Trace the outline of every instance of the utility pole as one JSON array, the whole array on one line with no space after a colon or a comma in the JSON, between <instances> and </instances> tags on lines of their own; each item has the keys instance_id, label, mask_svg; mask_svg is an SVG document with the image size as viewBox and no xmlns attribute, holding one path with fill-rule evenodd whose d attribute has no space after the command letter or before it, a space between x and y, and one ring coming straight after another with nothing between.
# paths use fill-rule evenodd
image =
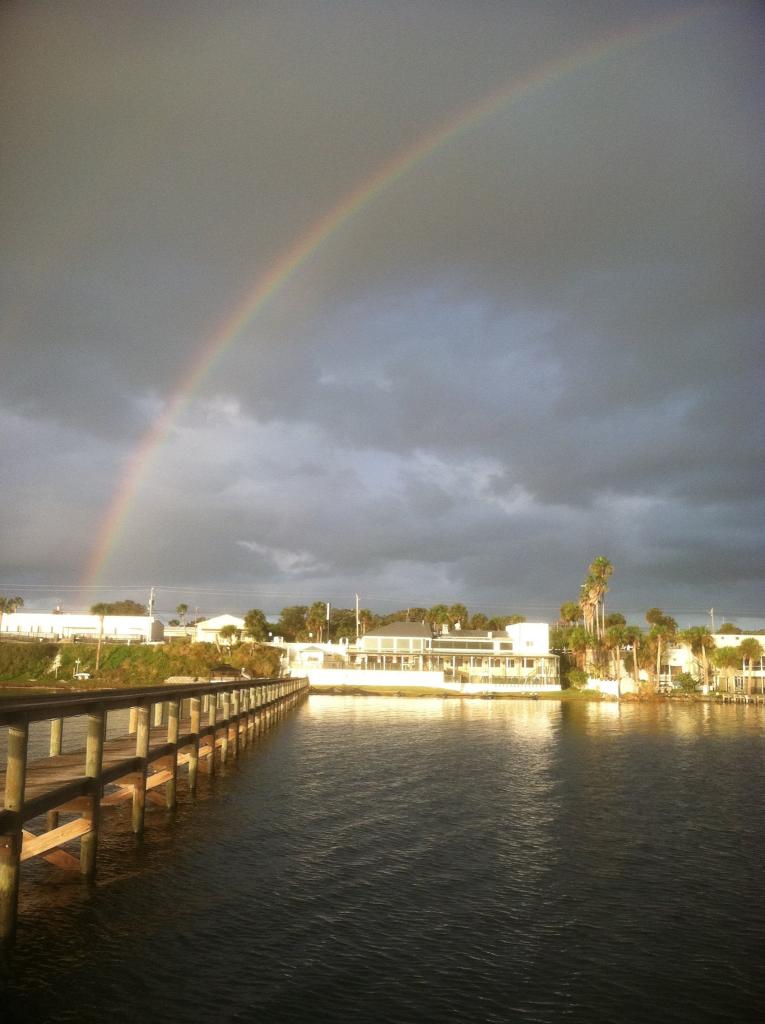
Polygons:
<instances>
[{"instance_id":1,"label":"utility pole","mask_svg":"<svg viewBox=\"0 0 765 1024\"><path fill-rule=\"evenodd\" d=\"M711 608L709 614L710 614L711 622L711 632L714 633L715 629L714 608Z\"/></svg>"},{"instance_id":2,"label":"utility pole","mask_svg":"<svg viewBox=\"0 0 765 1024\"><path fill-rule=\"evenodd\" d=\"M148 612L150 619L153 615L155 602L155 588L152 586L150 590L150 593L148 605Z\"/></svg>"},{"instance_id":3,"label":"utility pole","mask_svg":"<svg viewBox=\"0 0 765 1024\"><path fill-rule=\"evenodd\" d=\"M327 643L331 642L330 625L330 612L331 606L328 601L326 604L326 625L327 639Z\"/></svg>"},{"instance_id":4,"label":"utility pole","mask_svg":"<svg viewBox=\"0 0 765 1024\"><path fill-rule=\"evenodd\" d=\"M359 606L359 596L357 592L355 595L355 613L356 635L356 640L358 644L360 633Z\"/></svg>"}]
</instances>

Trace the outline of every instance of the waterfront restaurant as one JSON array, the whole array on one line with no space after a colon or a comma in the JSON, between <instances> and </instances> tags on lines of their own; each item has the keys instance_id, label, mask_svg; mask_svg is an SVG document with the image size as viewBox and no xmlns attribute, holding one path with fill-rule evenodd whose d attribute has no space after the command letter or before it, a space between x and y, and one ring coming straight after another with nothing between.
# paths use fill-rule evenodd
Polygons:
<instances>
[{"instance_id":1,"label":"waterfront restaurant","mask_svg":"<svg viewBox=\"0 0 765 1024\"><path fill-rule=\"evenodd\" d=\"M441 671L445 680L464 682L559 683L559 658L549 652L549 626L545 623L518 623L510 625L503 631L462 630L457 628L434 634L430 626L422 623L393 622L370 631L348 650L351 667L362 669L426 671Z\"/></svg>"}]
</instances>

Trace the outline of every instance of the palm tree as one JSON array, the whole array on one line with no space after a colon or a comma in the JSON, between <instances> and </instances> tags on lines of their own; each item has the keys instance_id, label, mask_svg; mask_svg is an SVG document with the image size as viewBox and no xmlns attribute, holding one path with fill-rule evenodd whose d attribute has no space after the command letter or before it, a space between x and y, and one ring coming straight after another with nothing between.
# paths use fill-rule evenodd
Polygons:
<instances>
[{"instance_id":1,"label":"palm tree","mask_svg":"<svg viewBox=\"0 0 765 1024\"><path fill-rule=\"evenodd\" d=\"M665 614L661 609L654 607L647 611L645 617L651 627L649 638L655 646L656 656L656 684L660 683L661 658L663 644L676 634L677 628L677 623L672 617Z\"/></svg>"},{"instance_id":2,"label":"palm tree","mask_svg":"<svg viewBox=\"0 0 765 1024\"><path fill-rule=\"evenodd\" d=\"M247 612L244 617L244 632L248 634L252 641L263 642L268 638L269 632L268 628L269 624L262 610L255 608Z\"/></svg>"},{"instance_id":3,"label":"palm tree","mask_svg":"<svg viewBox=\"0 0 765 1024\"><path fill-rule=\"evenodd\" d=\"M104 621L105 615L109 614L110 610L110 605L106 603L97 603L90 608L90 613L99 616L100 624L97 647L95 670L98 671L100 666L100 660L104 626Z\"/></svg>"},{"instance_id":4,"label":"palm tree","mask_svg":"<svg viewBox=\"0 0 765 1024\"><path fill-rule=\"evenodd\" d=\"M572 626L582 621L582 610L580 604L574 601L567 601L562 604L560 608L560 619L563 624L568 626Z\"/></svg>"},{"instance_id":5,"label":"palm tree","mask_svg":"<svg viewBox=\"0 0 765 1024\"><path fill-rule=\"evenodd\" d=\"M435 627L449 624L449 610L445 604L436 604L428 611L428 619L431 625Z\"/></svg>"},{"instance_id":6,"label":"palm tree","mask_svg":"<svg viewBox=\"0 0 765 1024\"><path fill-rule=\"evenodd\" d=\"M601 638L605 630L605 595L608 590L608 580L613 573L613 566L605 556L597 556L590 565L589 570L590 576L594 583L593 594L595 602L596 635ZM598 610L601 614L598 619Z\"/></svg>"},{"instance_id":7,"label":"palm tree","mask_svg":"<svg viewBox=\"0 0 765 1024\"><path fill-rule=\"evenodd\" d=\"M643 641L644 635L642 629L636 625L629 625L624 627L626 642L631 648L632 654L634 681L636 686L639 686L640 680L638 658L639 649Z\"/></svg>"},{"instance_id":8,"label":"palm tree","mask_svg":"<svg viewBox=\"0 0 765 1024\"><path fill-rule=\"evenodd\" d=\"M313 638L320 642L322 641L324 626L326 622L326 604L323 602L314 602L309 608L306 616L305 627L308 632L313 634Z\"/></svg>"},{"instance_id":9,"label":"palm tree","mask_svg":"<svg viewBox=\"0 0 765 1024\"><path fill-rule=\"evenodd\" d=\"M596 582L592 576L588 576L580 588L580 595L579 604L582 612L581 619L583 620L584 628L590 633L594 632L593 628L594 624L596 603L595 605Z\"/></svg>"},{"instance_id":10,"label":"palm tree","mask_svg":"<svg viewBox=\"0 0 765 1024\"><path fill-rule=\"evenodd\" d=\"M621 649L629 644L629 636L626 627L620 624L614 624L607 628L604 635L605 648L610 652L614 670L614 678L619 679L621 675Z\"/></svg>"},{"instance_id":11,"label":"palm tree","mask_svg":"<svg viewBox=\"0 0 765 1024\"><path fill-rule=\"evenodd\" d=\"M226 624L220 629L219 634L220 639L230 648L234 642L238 640L241 631L233 624Z\"/></svg>"},{"instance_id":12,"label":"palm tree","mask_svg":"<svg viewBox=\"0 0 765 1024\"><path fill-rule=\"evenodd\" d=\"M605 603L604 598L608 588L608 580L613 572L613 566L605 556L597 556L589 566L588 574L580 588L580 595L579 604L582 610L585 628L594 634L596 638L601 639L605 629Z\"/></svg>"},{"instance_id":13,"label":"palm tree","mask_svg":"<svg viewBox=\"0 0 765 1024\"><path fill-rule=\"evenodd\" d=\"M469 617L468 609L464 604L456 603L448 608L448 621L451 628L459 624L467 628Z\"/></svg>"},{"instance_id":14,"label":"palm tree","mask_svg":"<svg viewBox=\"0 0 765 1024\"><path fill-rule=\"evenodd\" d=\"M754 661L762 657L762 648L758 640L753 637L749 637L741 641L737 648L741 656L747 663L746 679L747 693L752 693L752 676L754 668Z\"/></svg>"},{"instance_id":15,"label":"palm tree","mask_svg":"<svg viewBox=\"0 0 765 1024\"><path fill-rule=\"evenodd\" d=\"M185 617L189 609L187 603L181 603L176 607L176 611L179 617L181 625L185 627Z\"/></svg>"},{"instance_id":16,"label":"palm tree","mask_svg":"<svg viewBox=\"0 0 765 1024\"><path fill-rule=\"evenodd\" d=\"M739 647L724 646L715 649L712 655L712 659L713 663L717 669L722 671L726 681L726 691L729 690L730 682L730 677L739 669L741 662L741 657Z\"/></svg>"},{"instance_id":17,"label":"palm tree","mask_svg":"<svg viewBox=\"0 0 765 1024\"><path fill-rule=\"evenodd\" d=\"M567 642L572 651L574 652L578 666L586 670L587 666L587 655L589 651L593 647L594 639L591 633L583 626L574 626L570 631Z\"/></svg>"},{"instance_id":18,"label":"palm tree","mask_svg":"<svg viewBox=\"0 0 765 1024\"><path fill-rule=\"evenodd\" d=\"M12 597L0 597L0 632L2 628L2 620L5 613L11 614L15 612L24 605L24 599L18 596Z\"/></svg>"},{"instance_id":19,"label":"palm tree","mask_svg":"<svg viewBox=\"0 0 765 1024\"><path fill-rule=\"evenodd\" d=\"M708 628L704 626L694 626L684 631L679 635L681 640L688 644L695 657L701 659L702 673L702 681L705 687L708 687L708 652L714 650L715 646L714 639Z\"/></svg>"}]
</instances>

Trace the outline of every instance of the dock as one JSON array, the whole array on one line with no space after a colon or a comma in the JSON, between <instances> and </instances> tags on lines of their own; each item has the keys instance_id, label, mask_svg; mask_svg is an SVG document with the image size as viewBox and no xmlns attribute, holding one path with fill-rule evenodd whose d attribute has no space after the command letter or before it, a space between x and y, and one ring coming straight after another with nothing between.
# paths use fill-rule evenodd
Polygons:
<instances>
[{"instance_id":1,"label":"dock","mask_svg":"<svg viewBox=\"0 0 765 1024\"><path fill-rule=\"evenodd\" d=\"M307 679L282 678L213 682L0 699L0 726L8 730L7 765L0 775L4 803L0 811L0 940L11 940L17 927L21 865L31 858L42 857L62 870L77 870L87 879L95 879L101 809L132 801L132 831L142 836L147 800L174 811L180 781L194 794L200 770L214 775L217 766L235 758L277 720L308 697ZM88 724L84 749L62 753L65 720L83 717ZM50 722L49 756L28 760L30 724ZM106 740L109 713L130 709L128 734ZM79 856L70 852L76 843Z\"/></svg>"}]
</instances>

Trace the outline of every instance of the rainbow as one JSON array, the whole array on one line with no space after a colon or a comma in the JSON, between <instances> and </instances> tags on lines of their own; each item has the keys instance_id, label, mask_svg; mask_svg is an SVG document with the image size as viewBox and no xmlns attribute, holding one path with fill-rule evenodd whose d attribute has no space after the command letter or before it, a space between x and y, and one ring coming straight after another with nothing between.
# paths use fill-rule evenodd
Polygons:
<instances>
[{"instance_id":1,"label":"rainbow","mask_svg":"<svg viewBox=\"0 0 765 1024\"><path fill-rule=\"evenodd\" d=\"M381 165L321 217L257 279L243 299L201 346L157 418L146 431L131 454L105 515L81 582L82 587L92 587L97 584L116 545L138 494L143 479L155 454L167 438L174 424L187 408L215 363L252 322L270 298L283 289L306 262L352 218L427 158L468 129L472 128L539 89L552 84L606 56L675 29L689 20L717 8L717 4L704 4L650 20L602 37L564 57L546 63L525 78L499 89L476 103L462 108L426 135Z\"/></svg>"}]
</instances>

